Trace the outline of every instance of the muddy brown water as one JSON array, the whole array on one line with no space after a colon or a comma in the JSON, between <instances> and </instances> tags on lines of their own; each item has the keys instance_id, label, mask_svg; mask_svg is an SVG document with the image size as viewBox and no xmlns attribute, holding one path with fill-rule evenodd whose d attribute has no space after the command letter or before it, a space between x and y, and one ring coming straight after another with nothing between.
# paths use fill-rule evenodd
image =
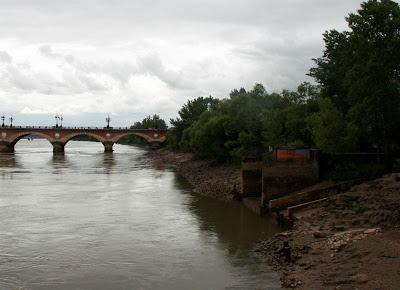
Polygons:
<instances>
[{"instance_id":1,"label":"muddy brown water","mask_svg":"<svg viewBox=\"0 0 400 290\"><path fill-rule=\"evenodd\" d=\"M217 289L280 289L277 275L251 255L251 249L255 241L268 237L277 232L278 228L272 221L258 217L238 203L226 203L195 194L189 185L170 169L154 169L145 158L143 149L129 146L116 145L114 154L104 154L101 143L71 141L67 146L65 156L53 156L51 146L46 140L36 139L31 141L25 140L18 141L15 154L0 154L0 289Z\"/></svg>"}]
</instances>

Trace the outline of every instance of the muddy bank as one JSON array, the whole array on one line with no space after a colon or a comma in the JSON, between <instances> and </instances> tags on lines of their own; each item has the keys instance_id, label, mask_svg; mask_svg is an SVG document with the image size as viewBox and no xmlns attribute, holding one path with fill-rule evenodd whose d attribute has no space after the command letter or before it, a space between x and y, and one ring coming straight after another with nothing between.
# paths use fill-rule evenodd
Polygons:
<instances>
[{"instance_id":1,"label":"muddy bank","mask_svg":"<svg viewBox=\"0 0 400 290\"><path fill-rule=\"evenodd\" d=\"M235 197L235 191L237 194L240 189L240 165L224 164L217 164L209 161L201 160L195 160L192 155L193 154L172 152L164 148L160 149L152 150L147 153L155 167L166 167L170 166L175 168L176 172L182 176L194 187L195 191L201 194L224 200L233 200Z\"/></svg>"},{"instance_id":2,"label":"muddy bank","mask_svg":"<svg viewBox=\"0 0 400 290\"><path fill-rule=\"evenodd\" d=\"M267 241L260 242L257 246L255 251L259 253L265 261L281 274L282 285L288 288L313 290L324 289L400 289L400 174L394 174L353 187L348 191L331 198L320 204L299 213L293 229L279 234ZM284 240L289 242L289 248L283 249Z\"/></svg>"}]
</instances>

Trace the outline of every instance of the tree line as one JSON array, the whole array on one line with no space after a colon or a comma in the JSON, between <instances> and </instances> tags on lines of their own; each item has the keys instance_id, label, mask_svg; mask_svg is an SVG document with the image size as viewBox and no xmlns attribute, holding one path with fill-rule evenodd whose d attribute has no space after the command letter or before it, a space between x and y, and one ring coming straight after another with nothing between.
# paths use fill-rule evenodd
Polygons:
<instances>
[{"instance_id":1,"label":"tree line","mask_svg":"<svg viewBox=\"0 0 400 290\"><path fill-rule=\"evenodd\" d=\"M187 101L179 111L177 118L170 120L171 127L168 133L168 145L171 149L191 152L200 158L211 158L219 161L238 160L248 146L298 146L317 147L326 152L381 152L390 157L400 153L400 7L396 2L389 0L370 0L362 3L359 10L345 18L349 29L345 31L330 30L323 34L325 46L322 57L314 59L315 66L308 72L315 80L315 84L304 82L294 91L284 90L279 93L268 93L261 84L256 84L249 92L243 88L231 90L230 96L222 100L211 97L200 97ZM149 117L134 126L140 126L161 119Z\"/></svg>"}]
</instances>

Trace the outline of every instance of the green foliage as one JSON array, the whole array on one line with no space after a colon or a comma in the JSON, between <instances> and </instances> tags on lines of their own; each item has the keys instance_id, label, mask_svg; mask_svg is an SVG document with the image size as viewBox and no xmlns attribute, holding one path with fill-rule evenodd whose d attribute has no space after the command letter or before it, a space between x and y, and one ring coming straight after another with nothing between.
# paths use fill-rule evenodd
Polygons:
<instances>
[{"instance_id":1,"label":"green foliage","mask_svg":"<svg viewBox=\"0 0 400 290\"><path fill-rule=\"evenodd\" d=\"M167 129L167 126L165 121L159 117L160 116L156 114L152 116L148 116L141 121L138 121L134 123L135 124L130 127L132 129L163 129L163 130Z\"/></svg>"},{"instance_id":2,"label":"green foliage","mask_svg":"<svg viewBox=\"0 0 400 290\"><path fill-rule=\"evenodd\" d=\"M356 142L359 150L380 150L390 154L399 142L400 117L400 65L400 7L396 2L388 0L371 0L361 4L361 8L356 14L351 14L346 18L350 30L343 32L332 30L324 34L325 48L323 56L315 60L317 66L311 69L310 74L322 85L322 95L332 100L344 118L357 129L359 138Z\"/></svg>"},{"instance_id":3,"label":"green foliage","mask_svg":"<svg viewBox=\"0 0 400 290\"><path fill-rule=\"evenodd\" d=\"M178 111L179 117L175 119L171 119L170 122L172 126L171 130L168 133L168 143L171 148L176 149L183 149L185 146L181 142L183 135L184 130L190 127L193 123L199 119L203 112L213 109L219 103L218 99L211 97L199 97L189 101Z\"/></svg>"},{"instance_id":4,"label":"green foliage","mask_svg":"<svg viewBox=\"0 0 400 290\"><path fill-rule=\"evenodd\" d=\"M219 161L236 160L241 159L244 148L282 145L287 144L297 144L304 145L312 142L311 133L306 118L308 113L316 109L314 95L318 94L319 88L304 82L296 92L285 91L281 94L268 94L261 84L256 84L252 90L247 92L244 88L232 91L229 99L225 99L215 104L212 109L204 111L191 125L185 128L180 139L174 134L174 142L179 144L180 149L192 152L199 158L212 158Z\"/></svg>"},{"instance_id":5,"label":"green foliage","mask_svg":"<svg viewBox=\"0 0 400 290\"><path fill-rule=\"evenodd\" d=\"M314 114L310 117L309 121L313 129L313 138L317 147L328 153L352 151L354 144L353 137L357 134L351 124L351 123L346 122L342 114L330 99L326 98L321 98L318 100L319 108L319 112Z\"/></svg>"},{"instance_id":6,"label":"green foliage","mask_svg":"<svg viewBox=\"0 0 400 290\"><path fill-rule=\"evenodd\" d=\"M296 90L269 94L261 84L257 84L248 92L244 88L232 90L228 98L219 101L212 98L198 98L187 102L179 112L179 118L171 120L172 127L169 133L168 142L172 148L193 152L198 158L211 158L222 161L239 159L247 147L264 147L284 145L301 146L317 146L326 152L343 152L384 151L387 157L400 150L400 8L396 2L389 0L370 0L361 4L361 8L357 13L351 14L346 18L349 27L348 31L341 32L334 30L328 31L324 34L325 48L323 56L315 60L316 66L310 70L310 75L314 77L319 84L302 83Z\"/></svg>"},{"instance_id":7,"label":"green foliage","mask_svg":"<svg viewBox=\"0 0 400 290\"><path fill-rule=\"evenodd\" d=\"M141 121L137 121L129 128L134 129L167 129L167 126L165 121L159 117L160 116L156 114L152 116L148 116ZM148 145L147 141L140 137L133 135L129 135L120 139L118 142L122 144Z\"/></svg>"}]
</instances>

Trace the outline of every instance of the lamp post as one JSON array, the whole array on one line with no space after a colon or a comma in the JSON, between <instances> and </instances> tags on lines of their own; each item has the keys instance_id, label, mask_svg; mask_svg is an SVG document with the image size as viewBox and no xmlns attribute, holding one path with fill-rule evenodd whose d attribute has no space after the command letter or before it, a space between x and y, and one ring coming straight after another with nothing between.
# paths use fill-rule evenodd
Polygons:
<instances>
[{"instance_id":1,"label":"lamp post","mask_svg":"<svg viewBox=\"0 0 400 290\"><path fill-rule=\"evenodd\" d=\"M13 126L13 122L14 118L12 116L9 118L10 124L10 128L14 127Z\"/></svg>"},{"instance_id":2,"label":"lamp post","mask_svg":"<svg viewBox=\"0 0 400 290\"><path fill-rule=\"evenodd\" d=\"M60 118L60 125L62 128L63 124L63 117L61 114L59 118Z\"/></svg>"},{"instance_id":3,"label":"lamp post","mask_svg":"<svg viewBox=\"0 0 400 290\"><path fill-rule=\"evenodd\" d=\"M58 123L59 117L57 113L55 116L56 124L56 126L54 127L58 128Z\"/></svg>"},{"instance_id":4,"label":"lamp post","mask_svg":"<svg viewBox=\"0 0 400 290\"><path fill-rule=\"evenodd\" d=\"M5 126L4 122L6 118L4 115L4 112L3 115L1 117L2 123L2 127L6 127Z\"/></svg>"},{"instance_id":5,"label":"lamp post","mask_svg":"<svg viewBox=\"0 0 400 290\"><path fill-rule=\"evenodd\" d=\"M111 119L109 115L106 117L107 127L105 128L110 128L109 124L110 124Z\"/></svg>"}]
</instances>

